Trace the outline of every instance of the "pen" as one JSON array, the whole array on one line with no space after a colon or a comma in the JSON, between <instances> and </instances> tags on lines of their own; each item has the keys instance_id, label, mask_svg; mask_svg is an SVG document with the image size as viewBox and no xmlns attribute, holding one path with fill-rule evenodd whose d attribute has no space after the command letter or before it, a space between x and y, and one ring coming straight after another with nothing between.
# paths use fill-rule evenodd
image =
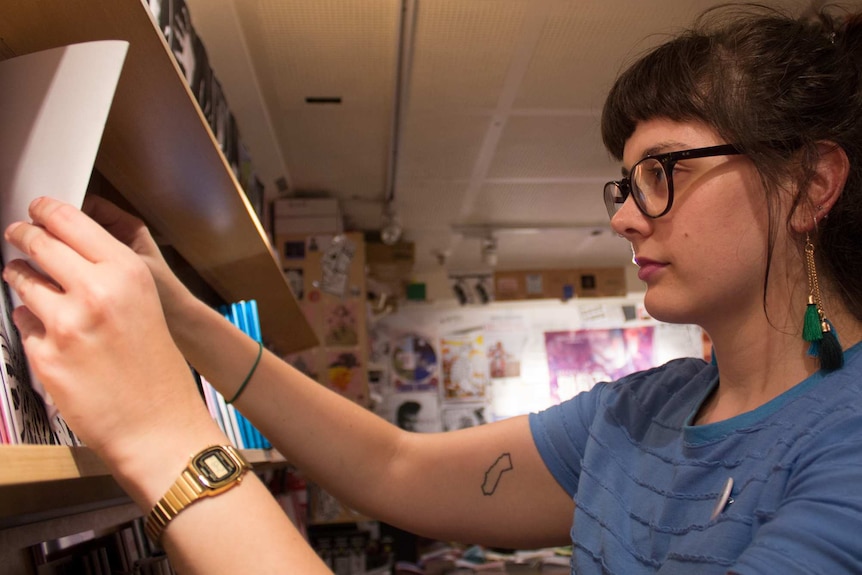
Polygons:
<instances>
[{"instance_id":1,"label":"pen","mask_svg":"<svg viewBox=\"0 0 862 575\"><path fill-rule=\"evenodd\" d=\"M728 504L732 503L732 499L730 497L734 482L732 477L728 477L720 494L713 511L710 520L714 520L726 507Z\"/></svg>"}]
</instances>

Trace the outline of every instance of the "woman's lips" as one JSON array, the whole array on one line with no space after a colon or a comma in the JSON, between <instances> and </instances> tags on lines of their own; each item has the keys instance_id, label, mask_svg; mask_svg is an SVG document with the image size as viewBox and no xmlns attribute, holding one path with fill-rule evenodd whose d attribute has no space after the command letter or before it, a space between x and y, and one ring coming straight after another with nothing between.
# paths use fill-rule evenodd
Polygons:
<instances>
[{"instance_id":1,"label":"woman's lips","mask_svg":"<svg viewBox=\"0 0 862 575\"><path fill-rule=\"evenodd\" d=\"M651 277L662 269L668 265L665 263L659 262L645 258L636 258L636 262L639 267L638 273L638 277L641 281L648 282Z\"/></svg>"}]
</instances>

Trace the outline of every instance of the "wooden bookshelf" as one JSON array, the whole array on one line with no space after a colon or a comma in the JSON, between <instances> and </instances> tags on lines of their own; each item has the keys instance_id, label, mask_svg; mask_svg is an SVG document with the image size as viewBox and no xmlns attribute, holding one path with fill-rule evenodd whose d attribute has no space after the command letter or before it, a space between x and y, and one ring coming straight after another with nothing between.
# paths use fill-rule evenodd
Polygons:
<instances>
[{"instance_id":1,"label":"wooden bookshelf","mask_svg":"<svg viewBox=\"0 0 862 575\"><path fill-rule=\"evenodd\" d=\"M126 198L157 234L168 242L226 302L257 299L265 341L282 354L318 345L316 336L304 318L283 275L271 242L232 172L146 4L141 0L35 0L7 2L0 20L0 56L9 57L80 42L110 39L127 40L130 45L96 161L96 169Z\"/></svg>"},{"instance_id":2,"label":"wooden bookshelf","mask_svg":"<svg viewBox=\"0 0 862 575\"><path fill-rule=\"evenodd\" d=\"M116 39L129 41L130 45L96 161L96 170L148 224L162 243L168 243L212 290L226 302L254 299L258 301L264 341L281 354L316 346L318 340L302 313L282 273L271 242L229 166L144 0L0 0L4 4L0 21L0 59L86 41ZM0 446L0 572L18 573L28 561L24 546L88 529L103 529L126 521L139 513L96 456L86 448L43 446ZM244 452L258 470L285 463L281 457L265 450Z\"/></svg>"}]
</instances>

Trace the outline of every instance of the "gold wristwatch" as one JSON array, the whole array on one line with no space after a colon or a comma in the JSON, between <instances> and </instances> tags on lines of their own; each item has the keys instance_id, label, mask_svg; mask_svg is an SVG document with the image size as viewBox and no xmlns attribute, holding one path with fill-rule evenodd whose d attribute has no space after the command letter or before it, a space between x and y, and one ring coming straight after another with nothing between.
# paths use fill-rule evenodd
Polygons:
<instances>
[{"instance_id":1,"label":"gold wristwatch","mask_svg":"<svg viewBox=\"0 0 862 575\"><path fill-rule=\"evenodd\" d=\"M145 531L152 541L158 543L167 524L184 509L199 499L220 494L232 488L241 482L246 471L252 470L251 466L237 449L230 445L215 445L206 448L192 457L189 463L178 479L152 509L146 518Z\"/></svg>"}]
</instances>

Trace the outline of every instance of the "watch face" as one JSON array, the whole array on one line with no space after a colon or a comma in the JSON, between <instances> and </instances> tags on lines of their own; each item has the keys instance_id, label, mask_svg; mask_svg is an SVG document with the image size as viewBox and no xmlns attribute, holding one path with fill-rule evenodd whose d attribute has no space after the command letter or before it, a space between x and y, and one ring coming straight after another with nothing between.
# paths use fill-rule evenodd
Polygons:
<instances>
[{"instance_id":1,"label":"watch face","mask_svg":"<svg viewBox=\"0 0 862 575\"><path fill-rule=\"evenodd\" d=\"M234 478L239 470L239 464L226 452L222 448L214 447L203 452L196 457L194 461L194 466L208 483L212 486L216 486L220 483Z\"/></svg>"}]
</instances>

